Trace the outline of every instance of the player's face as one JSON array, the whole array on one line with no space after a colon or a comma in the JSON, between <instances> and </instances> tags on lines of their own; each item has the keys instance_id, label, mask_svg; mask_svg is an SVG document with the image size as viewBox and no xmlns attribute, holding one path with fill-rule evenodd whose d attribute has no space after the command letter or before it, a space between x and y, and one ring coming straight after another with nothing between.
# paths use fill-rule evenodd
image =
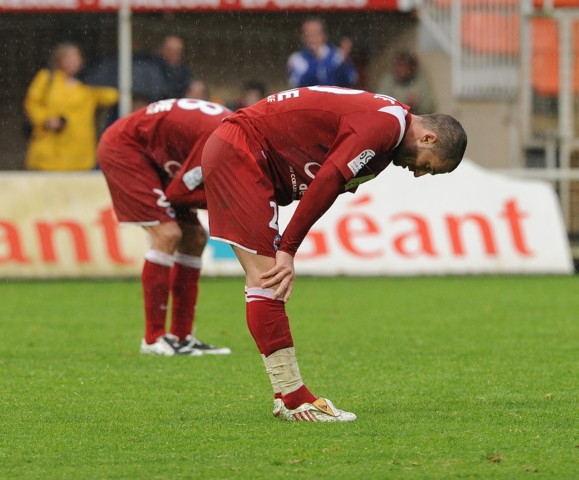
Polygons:
<instances>
[{"instance_id":1,"label":"player's face","mask_svg":"<svg viewBox=\"0 0 579 480\"><path fill-rule=\"evenodd\" d=\"M407 169L412 172L415 178L428 174L434 175L448 172L448 167L440 158L432 153L431 149L420 149L417 147L410 148L405 151L397 151L394 155L393 164Z\"/></svg>"}]
</instances>

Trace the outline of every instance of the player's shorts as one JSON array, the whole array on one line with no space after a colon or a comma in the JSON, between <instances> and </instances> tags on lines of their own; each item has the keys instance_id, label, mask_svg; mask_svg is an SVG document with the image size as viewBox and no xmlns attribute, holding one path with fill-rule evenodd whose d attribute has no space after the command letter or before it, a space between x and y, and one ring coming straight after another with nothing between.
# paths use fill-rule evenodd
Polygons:
<instances>
[{"instance_id":1,"label":"player's shorts","mask_svg":"<svg viewBox=\"0 0 579 480\"><path fill-rule=\"evenodd\" d=\"M202 165L207 202L210 236L215 239L223 241L260 255L275 257L277 247L281 241L278 224L278 206L275 200L272 182L262 171L257 164L245 134L238 126L225 121L209 138L203 150Z\"/></svg>"},{"instance_id":2,"label":"player's shorts","mask_svg":"<svg viewBox=\"0 0 579 480\"><path fill-rule=\"evenodd\" d=\"M174 207L167 201L164 191L169 180L161 177L153 164L144 157L137 144L133 145L122 144L100 140L97 150L98 163L105 176L111 196L113 207L119 223L151 226L174 221L195 225L199 224L196 209L179 205Z\"/></svg>"}]
</instances>

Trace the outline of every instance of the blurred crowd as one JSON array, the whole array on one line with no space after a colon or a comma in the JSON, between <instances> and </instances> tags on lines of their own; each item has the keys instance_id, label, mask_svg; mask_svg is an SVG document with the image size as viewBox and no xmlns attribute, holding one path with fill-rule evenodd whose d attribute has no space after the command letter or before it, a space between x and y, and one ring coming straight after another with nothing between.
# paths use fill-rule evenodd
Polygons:
<instances>
[{"instance_id":1,"label":"blurred crowd","mask_svg":"<svg viewBox=\"0 0 579 480\"><path fill-rule=\"evenodd\" d=\"M98 169L95 153L97 140L104 130L119 118L119 60L116 54L86 62L79 46L65 41L53 47L47 66L36 73L29 86L23 103L26 120L23 130L28 139L25 165L28 170L54 170L63 171ZM132 112L156 101L169 98L197 98L222 104L233 110L248 107L269 95L267 85L259 79L251 78L240 81L238 94L235 98L223 99L212 94L210 85L195 73L194 69L184 61L186 46L184 39L177 35L165 35L155 52L132 51ZM329 41L328 29L323 18L311 17L304 21L301 28L301 49L292 53L287 60L287 88L320 85L354 88L360 85L360 74L352 58L353 40L344 36L336 46ZM392 96L412 107L413 114L431 113L436 110L436 101L427 75L421 69L416 55L409 51L393 52L391 67L378 82L374 91Z\"/></svg>"}]
</instances>

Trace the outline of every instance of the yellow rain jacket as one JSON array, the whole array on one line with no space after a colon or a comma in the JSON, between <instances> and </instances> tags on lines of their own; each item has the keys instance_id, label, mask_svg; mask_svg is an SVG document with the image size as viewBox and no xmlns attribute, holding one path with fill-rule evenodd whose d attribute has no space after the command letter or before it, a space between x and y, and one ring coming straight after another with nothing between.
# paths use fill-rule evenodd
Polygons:
<instances>
[{"instance_id":1,"label":"yellow rain jacket","mask_svg":"<svg viewBox=\"0 0 579 480\"><path fill-rule=\"evenodd\" d=\"M25 111L33 127L26 158L26 168L33 170L90 170L96 166L96 111L98 107L111 106L118 102L118 90L111 87L96 87L86 85L79 81L70 81L64 72L56 69L53 73L44 68L38 72L29 87L24 103ZM59 132L45 130L43 126L46 120L51 117L62 117L67 120L64 129Z\"/></svg>"}]
</instances>

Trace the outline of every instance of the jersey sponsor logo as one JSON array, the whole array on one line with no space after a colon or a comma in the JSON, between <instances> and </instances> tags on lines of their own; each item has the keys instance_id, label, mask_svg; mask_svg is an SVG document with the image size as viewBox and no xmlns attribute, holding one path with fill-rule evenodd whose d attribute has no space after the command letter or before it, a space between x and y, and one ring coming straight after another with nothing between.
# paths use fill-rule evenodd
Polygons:
<instances>
[{"instance_id":1,"label":"jersey sponsor logo","mask_svg":"<svg viewBox=\"0 0 579 480\"><path fill-rule=\"evenodd\" d=\"M290 178L292 186L293 197L294 199L297 192L297 177L296 177L294 168L291 166L289 166Z\"/></svg>"},{"instance_id":2,"label":"jersey sponsor logo","mask_svg":"<svg viewBox=\"0 0 579 480\"><path fill-rule=\"evenodd\" d=\"M181 167L182 165L178 162L174 160L170 160L166 162L165 163L163 167L165 171L170 176L168 177L173 178Z\"/></svg>"},{"instance_id":3,"label":"jersey sponsor logo","mask_svg":"<svg viewBox=\"0 0 579 480\"><path fill-rule=\"evenodd\" d=\"M321 164L320 164L316 162L309 162L305 164L304 170L305 174L309 177L313 179L321 167Z\"/></svg>"},{"instance_id":4,"label":"jersey sponsor logo","mask_svg":"<svg viewBox=\"0 0 579 480\"><path fill-rule=\"evenodd\" d=\"M190 191L194 190L198 186L203 183L203 179L201 167L197 166L190 170L185 173L182 178L183 182Z\"/></svg>"},{"instance_id":5,"label":"jersey sponsor logo","mask_svg":"<svg viewBox=\"0 0 579 480\"><path fill-rule=\"evenodd\" d=\"M349 168L355 176L375 155L375 151L368 149L362 152L356 157L347 164Z\"/></svg>"}]
</instances>

